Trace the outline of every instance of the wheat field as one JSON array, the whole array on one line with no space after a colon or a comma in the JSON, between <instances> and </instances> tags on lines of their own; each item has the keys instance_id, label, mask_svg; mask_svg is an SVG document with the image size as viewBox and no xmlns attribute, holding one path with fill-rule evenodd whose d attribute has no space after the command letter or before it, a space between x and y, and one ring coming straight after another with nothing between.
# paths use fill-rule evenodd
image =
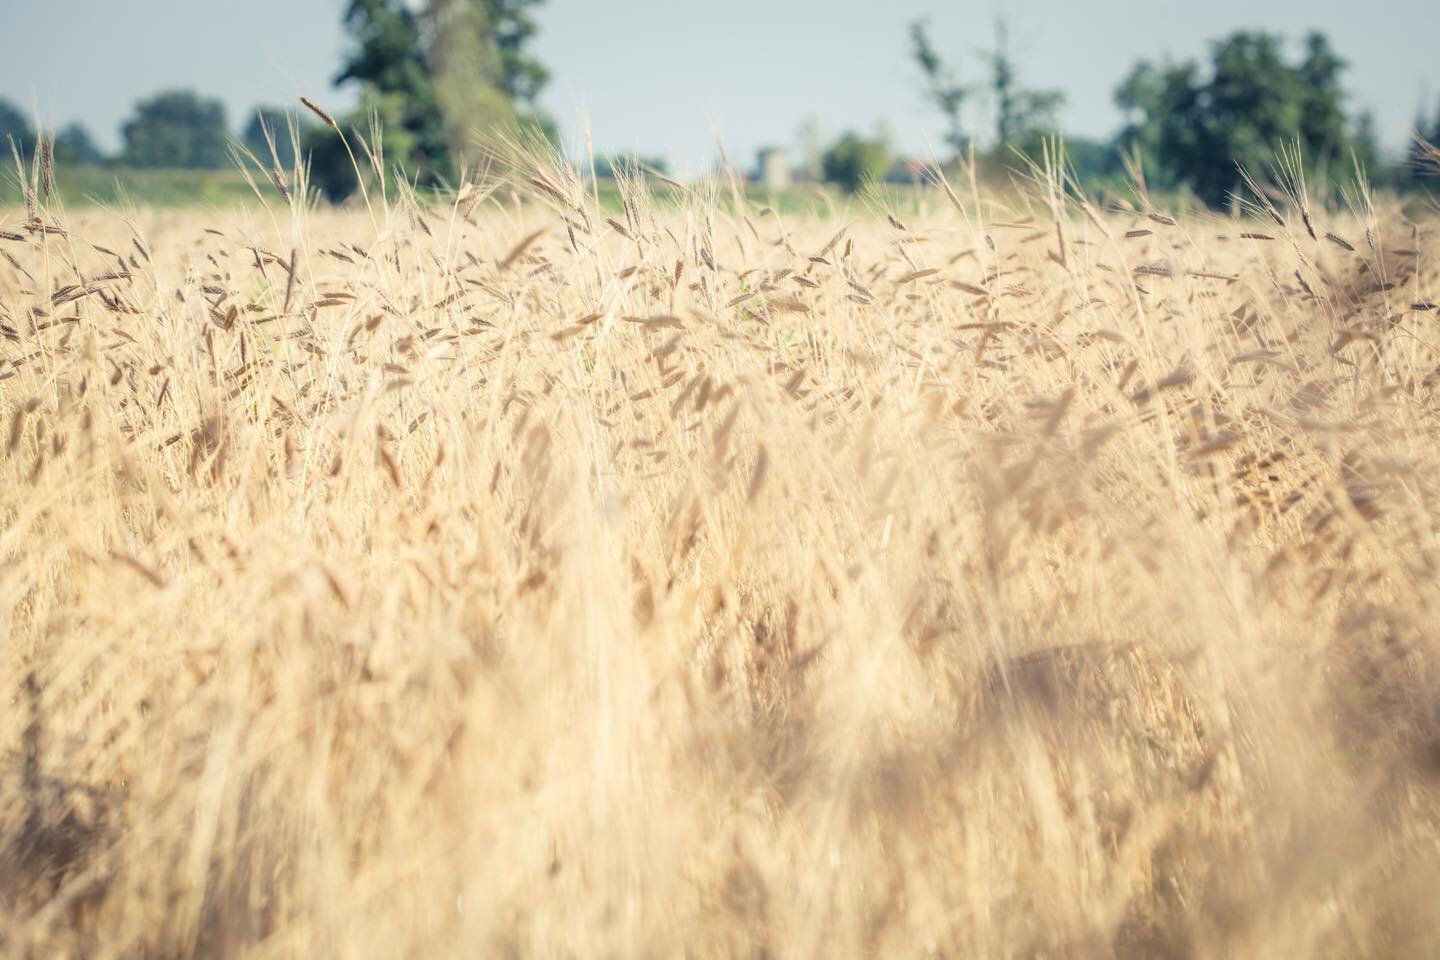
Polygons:
<instances>
[{"instance_id":1,"label":"wheat field","mask_svg":"<svg viewBox=\"0 0 1440 960\"><path fill-rule=\"evenodd\" d=\"M41 170L31 208L0 214L0 689L0 954L9 957L1424 957L1440 953L1440 435L1440 224L1357 187L1343 204L1309 200L1300 182L1230 217L1083 200L1051 165L1003 197L960 180L891 206L880 192L826 215L778 215L711 181L661 204L653 176L622 181L623 209L607 211L565 165L535 160L430 202L391 181L345 211L302 204L303 182L228 212L63 211L46 200Z\"/></svg>"}]
</instances>

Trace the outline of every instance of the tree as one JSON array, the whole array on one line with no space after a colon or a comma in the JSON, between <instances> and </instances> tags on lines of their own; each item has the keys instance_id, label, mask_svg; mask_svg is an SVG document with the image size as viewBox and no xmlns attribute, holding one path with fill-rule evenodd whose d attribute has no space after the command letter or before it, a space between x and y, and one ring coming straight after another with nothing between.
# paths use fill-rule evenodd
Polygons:
<instances>
[{"instance_id":1,"label":"tree","mask_svg":"<svg viewBox=\"0 0 1440 960\"><path fill-rule=\"evenodd\" d=\"M543 4L544 0L478 0L488 19L491 34L499 51L503 91L514 101L534 111L538 95L550 79L550 72L541 62L527 52L526 48L538 30L530 10Z\"/></svg>"},{"instance_id":2,"label":"tree","mask_svg":"<svg viewBox=\"0 0 1440 960\"><path fill-rule=\"evenodd\" d=\"M989 84L996 110L996 146L1002 151L1012 147L1032 153L1038 148L1040 136L1055 129L1057 112L1064 102L1064 94L1057 90L1024 88L1019 84L1017 67L1009 49L1007 23L1001 18L996 24L996 47L980 54L989 64ZM956 71L946 66L930 42L925 21L917 21L911 25L912 56L926 78L928 98L939 108L947 124L946 143L959 154L970 144L962 122L963 106L974 90L956 80Z\"/></svg>"},{"instance_id":3,"label":"tree","mask_svg":"<svg viewBox=\"0 0 1440 960\"><path fill-rule=\"evenodd\" d=\"M413 145L406 155L393 157L422 179L432 181L447 172L448 146L422 38L420 20L414 12L398 0L351 0L343 21L356 40L355 48L334 81L338 85L358 81L372 108L381 100L386 101L385 119L390 126L400 126ZM364 124L364 112L349 117L349 126ZM328 131L317 131L317 139L322 141L333 135Z\"/></svg>"},{"instance_id":4,"label":"tree","mask_svg":"<svg viewBox=\"0 0 1440 960\"><path fill-rule=\"evenodd\" d=\"M1423 115L1417 115L1406 158L1405 171L1407 181L1413 186L1424 187L1430 179L1440 174L1440 104L1438 102L1433 122L1428 122Z\"/></svg>"},{"instance_id":5,"label":"tree","mask_svg":"<svg viewBox=\"0 0 1440 960\"><path fill-rule=\"evenodd\" d=\"M1325 35L1312 31L1305 39L1305 55L1296 72L1300 85L1301 114L1298 126L1301 141L1308 146L1312 163L1327 169L1346 161L1347 148L1354 138L1349 131L1343 105L1345 94L1339 79L1347 64L1337 56Z\"/></svg>"},{"instance_id":6,"label":"tree","mask_svg":"<svg viewBox=\"0 0 1440 960\"><path fill-rule=\"evenodd\" d=\"M27 156L33 149L35 141L35 134L30 121L22 111L8 100L0 99L0 150L8 155L12 140L23 156Z\"/></svg>"},{"instance_id":7,"label":"tree","mask_svg":"<svg viewBox=\"0 0 1440 960\"><path fill-rule=\"evenodd\" d=\"M104 163L106 158L85 127L78 123L71 123L57 133L54 140L54 155L57 163L72 165L98 165Z\"/></svg>"},{"instance_id":8,"label":"tree","mask_svg":"<svg viewBox=\"0 0 1440 960\"><path fill-rule=\"evenodd\" d=\"M1156 65L1143 59L1134 65L1115 90L1114 101L1126 116L1126 122L1116 139L1122 149L1134 151L1152 161L1152 168L1146 171L1148 179L1156 186L1172 186L1185 176L1185 158L1194 156L1202 147L1197 141L1202 131L1187 123L1179 122L1173 118L1195 115L1200 109L1198 69L1193 63Z\"/></svg>"},{"instance_id":9,"label":"tree","mask_svg":"<svg viewBox=\"0 0 1440 960\"><path fill-rule=\"evenodd\" d=\"M262 163L269 165L277 157L282 168L289 169L294 166L295 152L291 131L290 117L285 109L274 106L258 106L250 114L241 136L242 142ZM273 140L276 157L272 158L270 144Z\"/></svg>"},{"instance_id":10,"label":"tree","mask_svg":"<svg viewBox=\"0 0 1440 960\"><path fill-rule=\"evenodd\" d=\"M407 106L400 94L381 94L372 88L365 88L359 107L347 122L352 130L358 130L372 147L376 147L386 168L420 155L416 139L404 125ZM357 189L359 182L355 165L339 134L328 126L312 125L302 134L302 145L308 166L310 182L329 200L337 203L347 198ZM356 146L355 158L368 182L376 173L367 166L367 159ZM375 143L375 133L379 132L379 143Z\"/></svg>"},{"instance_id":11,"label":"tree","mask_svg":"<svg viewBox=\"0 0 1440 960\"><path fill-rule=\"evenodd\" d=\"M1107 138L1102 139L1080 136L1067 136L1064 141L1065 162L1081 183L1092 184L1117 176L1123 167L1114 142Z\"/></svg>"},{"instance_id":12,"label":"tree","mask_svg":"<svg viewBox=\"0 0 1440 960\"><path fill-rule=\"evenodd\" d=\"M836 184L849 193L857 192L867 181L877 181L882 179L889 168L890 154L888 146L883 140L865 138L853 132L846 132L823 154L821 161L822 172L827 182Z\"/></svg>"},{"instance_id":13,"label":"tree","mask_svg":"<svg viewBox=\"0 0 1440 960\"><path fill-rule=\"evenodd\" d=\"M513 126L519 117L505 88L506 79L500 52L493 36L493 26L486 5L469 0L430 0L424 19L428 34L426 58L435 92L435 98L452 168L462 166L475 148L474 131Z\"/></svg>"},{"instance_id":14,"label":"tree","mask_svg":"<svg viewBox=\"0 0 1440 960\"><path fill-rule=\"evenodd\" d=\"M430 0L421 6L398 0L349 0L343 20L356 43L335 80L336 84L359 83L370 110L378 111L389 128L398 125L396 143L409 144L399 155L386 147L391 159L421 181L433 183L454 175L473 149L476 130L520 125L534 129L553 139L553 123L534 110L534 100L550 75L527 49L537 29L530 10L543 0ZM334 131L319 128L306 141L313 162L337 158L344 152L341 143L327 144ZM316 178L336 185L355 179L347 158ZM358 114L345 119L345 127L363 123L365 116Z\"/></svg>"},{"instance_id":15,"label":"tree","mask_svg":"<svg viewBox=\"0 0 1440 960\"><path fill-rule=\"evenodd\" d=\"M124 142L123 161L133 166L150 167L217 168L227 164L229 139L224 106L219 100L202 98L188 89L162 92L137 104L134 116L121 127Z\"/></svg>"},{"instance_id":16,"label":"tree","mask_svg":"<svg viewBox=\"0 0 1440 960\"><path fill-rule=\"evenodd\" d=\"M1055 129L1057 111L1064 104L1064 94L1059 90L1022 88L1019 84L1017 69L1009 51L1008 27L1004 18L996 22L996 46L984 55L991 67L990 84L996 108L996 140L1000 147L1016 147L1032 152L1040 136Z\"/></svg>"},{"instance_id":17,"label":"tree","mask_svg":"<svg viewBox=\"0 0 1440 960\"><path fill-rule=\"evenodd\" d=\"M1187 185L1206 203L1220 205L1239 187L1238 164L1258 174L1266 170L1283 144L1297 141L1309 169L1322 176L1340 173L1350 165L1352 152L1362 160L1374 153L1363 127L1352 129L1344 112L1344 93L1339 80L1344 65L1321 34L1307 36L1303 58L1293 67L1285 61L1279 38L1266 33L1238 32L1213 44L1208 73L1193 62L1159 65L1139 62L1116 90L1115 99L1128 118L1119 143L1124 149L1136 145L1152 165L1146 173L1155 184L1164 186Z\"/></svg>"},{"instance_id":18,"label":"tree","mask_svg":"<svg viewBox=\"0 0 1440 960\"><path fill-rule=\"evenodd\" d=\"M945 65L930 42L927 23L922 19L911 23L912 56L926 80L928 97L942 114L946 124L945 142L958 155L964 152L970 142L963 123L963 107L972 90L959 82L950 68Z\"/></svg>"}]
</instances>

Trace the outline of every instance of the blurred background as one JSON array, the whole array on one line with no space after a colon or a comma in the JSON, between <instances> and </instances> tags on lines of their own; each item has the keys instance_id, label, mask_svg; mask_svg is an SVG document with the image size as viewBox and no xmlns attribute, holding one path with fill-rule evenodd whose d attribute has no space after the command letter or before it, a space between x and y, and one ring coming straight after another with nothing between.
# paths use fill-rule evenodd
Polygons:
<instances>
[{"instance_id":1,"label":"blurred background","mask_svg":"<svg viewBox=\"0 0 1440 960\"><path fill-rule=\"evenodd\" d=\"M268 127L283 165L294 164L288 124L295 122L315 187L337 202L355 189L353 169L336 134L298 104L307 95L348 129L383 128L386 158L421 186L453 184L488 135L518 126L551 139L574 161L602 176L633 160L685 180L727 165L759 188L779 192L821 181L852 192L868 180L910 183L931 163L947 163L973 151L987 175L1004 176L1024 154L1063 133L1068 161L1089 185L1119 184L1138 170L1151 188L1222 206L1238 182L1236 163L1264 171L1282 144L1297 141L1316 177L1351 177L1358 163L1376 185L1420 191L1426 183L1412 162L1415 133L1440 138L1440 72L1432 45L1440 30L1440 5L1422 0L1379 0L1375 3L1111 2L1096 6L1049 0L975 6L926 0L737 0L723 4L660 0L256 0L240 5L148 0L124 4L54 0L9 5L0 46L0 141L33 151L36 127L51 130L65 199L221 200L247 191L232 152L236 140L269 163ZM14 176L8 175L0 199L15 201Z\"/></svg>"}]
</instances>

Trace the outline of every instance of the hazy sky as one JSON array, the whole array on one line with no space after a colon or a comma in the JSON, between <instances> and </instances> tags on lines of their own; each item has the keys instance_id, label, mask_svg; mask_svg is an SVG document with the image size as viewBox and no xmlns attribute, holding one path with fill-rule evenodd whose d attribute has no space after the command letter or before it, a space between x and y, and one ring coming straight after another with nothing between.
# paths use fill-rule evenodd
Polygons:
<instances>
[{"instance_id":1,"label":"hazy sky","mask_svg":"<svg viewBox=\"0 0 1440 960\"><path fill-rule=\"evenodd\" d=\"M1135 59L1203 55L1208 40L1242 27L1268 29L1296 38L1309 28L1325 30L1351 67L1347 77L1354 105L1372 109L1388 148L1403 144L1422 96L1431 112L1440 89L1440 3L1435 0L1321 0L1273 2L1262 0L1029 0L964 4L934 0L550 0L543 9L536 51L555 73L542 101L577 143L588 123L598 150L633 149L666 155L679 170L694 170L715 157L712 130L719 132L733 160L747 162L757 145L794 144L801 122L812 117L827 138L851 127L868 133L884 122L899 147L924 154L936 148L941 130L908 57L907 23L928 16L936 43L973 80L982 70L974 52L990 44L996 14L1007 15L1023 83L1064 89L1069 101L1061 117L1068 131L1105 136L1119 124L1110 93ZM118 143L118 127L136 98L168 86L190 86L225 100L234 125L255 102L292 103L302 93L339 108L353 99L329 86L347 43L339 22L342 0L0 0L0 93L57 125L81 119L107 148ZM972 129L989 122L983 105L968 117Z\"/></svg>"}]
</instances>

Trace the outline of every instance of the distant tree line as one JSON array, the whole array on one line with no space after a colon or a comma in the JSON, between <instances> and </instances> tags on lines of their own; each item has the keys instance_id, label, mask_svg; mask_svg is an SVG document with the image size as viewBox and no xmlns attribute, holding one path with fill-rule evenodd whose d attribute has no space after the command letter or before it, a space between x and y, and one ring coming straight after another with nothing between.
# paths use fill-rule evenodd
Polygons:
<instances>
[{"instance_id":1,"label":"distant tree line","mask_svg":"<svg viewBox=\"0 0 1440 960\"><path fill-rule=\"evenodd\" d=\"M333 82L358 89L359 107L335 119L337 130L311 116L274 106L259 106L245 118L238 141L264 163L293 167L297 139L314 184L332 199L342 199L357 187L357 172L349 157L373 155L420 183L437 184L454 178L477 153L476 131L506 128L554 139L553 124L536 107L536 98L549 79L549 71L528 49L537 29L532 10L544 0L431 0L419 6L398 0L349 0L343 17L353 45ZM223 102L187 89L164 90L138 103L121 128L122 146L107 157L84 128L74 123L55 134L53 143L56 162L143 167L220 168L232 165L234 140ZM29 156L38 138L30 120L19 107L0 98L0 148L12 142L22 156ZM338 131L353 140L348 151Z\"/></svg>"},{"instance_id":2,"label":"distant tree line","mask_svg":"<svg viewBox=\"0 0 1440 960\"><path fill-rule=\"evenodd\" d=\"M70 123L53 134L54 161L63 165L111 165L124 167L210 169L232 166L232 135L223 103L188 90L165 90L137 103L131 116L121 125L122 147L111 155L103 151L86 128L78 123ZM258 106L241 129L239 142L260 156L270 159L265 128L272 130L282 165L293 166L294 152L284 108ZM13 103L0 98L0 145L8 150L11 143L22 157L30 157L38 138L30 119Z\"/></svg>"},{"instance_id":3,"label":"distant tree line","mask_svg":"<svg viewBox=\"0 0 1440 960\"><path fill-rule=\"evenodd\" d=\"M352 42L333 83L356 90L359 106L329 123L276 106L259 106L244 118L237 143L267 165L295 166L297 143L313 184L335 201L350 194L375 160L420 184L452 183L478 155L477 132L500 130L555 141L554 126L536 104L550 73L531 51L538 0L348 0L342 18ZM1241 166L1263 177L1284 145L1297 145L1315 182L1341 180L1358 166L1379 186L1416 187L1434 166L1421 144L1412 145L1406 164L1384 163L1369 113L1348 113L1342 78L1346 65L1322 33L1310 33L1295 59L1288 58L1280 36L1244 30L1212 43L1207 62L1138 62L1113 93L1126 121L1111 139L1066 138L1066 162L1087 182L1119 179L1138 172L1152 189L1185 190L1209 205L1224 205L1238 189ZM955 157L974 152L995 166L1039 154L1045 142L1059 134L1064 92L1024 85L1004 22L998 22L992 47L975 53L977 82L961 82L958 68L941 55L925 21L909 25L910 54L924 82L923 93L943 122L943 141ZM72 123L53 135L54 158L60 164L111 164L140 167L218 168L231 165L236 145L223 103L188 90L163 90L139 102L121 127L122 147L107 157L84 127ZM845 132L826 148L813 129L807 134L807 172L851 190L896 174L896 161L886 135ZM28 157L38 137L22 109L0 98L0 149L9 144ZM664 171L663 159L614 154L596 159L600 177L641 166ZM967 121L968 112L982 95L994 118L984 138ZM1439 108L1432 117L1417 117L1416 130L1432 143L1440 143Z\"/></svg>"},{"instance_id":4,"label":"distant tree line","mask_svg":"<svg viewBox=\"0 0 1440 960\"><path fill-rule=\"evenodd\" d=\"M1110 141L1070 138L1067 159L1083 181L1114 177L1129 169L1141 173L1151 188L1187 190L1207 205L1224 205L1239 190L1241 167L1264 177L1283 148L1298 145L1307 173L1320 182L1342 180L1358 167L1375 183L1398 188L1418 186L1426 172L1420 144L1412 146L1406 163L1394 167L1383 162L1370 113L1348 114L1342 77L1346 64L1322 32L1305 36L1299 60L1287 60L1281 36L1244 30L1212 43L1208 62L1137 62L1113 94L1127 121ZM1065 99L1059 91L1026 88L1020 84L1001 21L995 47L978 55L986 68L988 90L996 118L994 138L986 152L993 161L1024 154L1033 156L1044 139L1058 134L1057 114ZM963 122L965 106L981 88L961 83L933 46L926 22L911 24L911 53L925 84L925 94L945 123L945 142L958 156L972 148L972 135ZM1432 117L1418 117L1414 128L1432 144L1440 140L1440 111ZM854 154L853 135L835 144L837 149Z\"/></svg>"},{"instance_id":5,"label":"distant tree line","mask_svg":"<svg viewBox=\"0 0 1440 960\"><path fill-rule=\"evenodd\" d=\"M37 136L29 118L14 104L0 97L0 148L8 152L12 147L23 157L29 157L35 145ZM89 164L102 162L104 157L86 129L82 125L71 123L57 132L54 139L54 154L57 162L69 164Z\"/></svg>"}]
</instances>

